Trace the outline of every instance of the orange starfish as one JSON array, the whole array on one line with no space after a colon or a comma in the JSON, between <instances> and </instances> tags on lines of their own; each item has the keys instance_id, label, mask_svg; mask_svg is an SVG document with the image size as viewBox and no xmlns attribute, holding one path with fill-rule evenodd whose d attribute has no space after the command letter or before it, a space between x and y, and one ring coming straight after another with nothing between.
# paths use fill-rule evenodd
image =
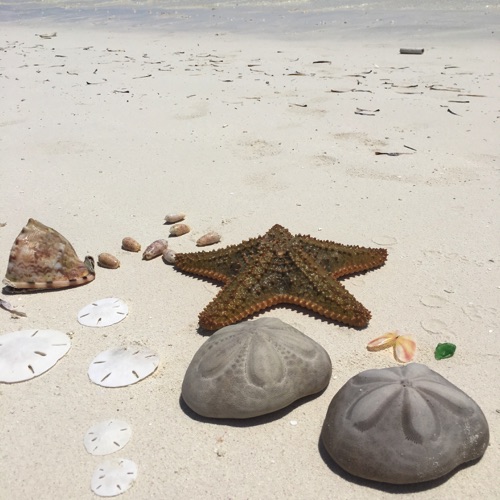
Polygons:
<instances>
[{"instance_id":1,"label":"orange starfish","mask_svg":"<svg viewBox=\"0 0 500 500\"><path fill-rule=\"evenodd\" d=\"M225 286L199 316L200 326L208 330L215 330L239 321L256 312L277 304L294 304L311 310L330 319L355 327L366 327L371 316L370 312L361 304L338 282L337 278L378 267L384 264L387 256L387 250L343 245L338 243L316 239L310 236L298 235L294 236L282 226L276 224L264 235L223 249L205 252L176 254L175 266L183 271L222 281Z\"/></svg>"}]
</instances>

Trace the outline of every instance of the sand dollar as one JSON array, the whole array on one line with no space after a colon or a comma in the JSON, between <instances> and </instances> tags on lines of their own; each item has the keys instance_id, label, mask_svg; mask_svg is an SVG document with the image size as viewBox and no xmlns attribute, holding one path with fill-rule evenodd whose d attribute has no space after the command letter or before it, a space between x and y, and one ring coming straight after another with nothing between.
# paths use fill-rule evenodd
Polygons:
<instances>
[{"instance_id":1,"label":"sand dollar","mask_svg":"<svg viewBox=\"0 0 500 500\"><path fill-rule=\"evenodd\" d=\"M157 368L159 364L159 357L156 353L145 347L129 346L117 347L102 352L97 355L91 363L88 370L88 375L91 381L96 384L105 387L123 387L137 383L152 374Z\"/></svg>"},{"instance_id":2,"label":"sand dollar","mask_svg":"<svg viewBox=\"0 0 500 500\"><path fill-rule=\"evenodd\" d=\"M54 366L70 349L71 341L65 333L55 330L45 330L38 329L11 332L0 335L0 383L14 383L32 379L44 373Z\"/></svg>"},{"instance_id":3,"label":"sand dollar","mask_svg":"<svg viewBox=\"0 0 500 500\"><path fill-rule=\"evenodd\" d=\"M182 397L189 407L200 415L216 418L248 418L272 412L285 407L300 398L323 390L328 384L331 374L331 362L327 353L320 345L291 326L275 318L264 318L253 321L248 321L223 328L212 335L201 347L195 355L188 368L182 386Z\"/></svg>"},{"instance_id":4,"label":"sand dollar","mask_svg":"<svg viewBox=\"0 0 500 500\"><path fill-rule=\"evenodd\" d=\"M381 482L397 484L408 484L422 482L438 478L448 473L461 464L481 457L487 448L489 439L489 428L483 412L471 398L443 377L422 364L413 363L402 367L367 370L353 377L340 389L331 402L324 422L321 439L327 451L338 465L353 475Z\"/></svg>"},{"instance_id":5,"label":"sand dollar","mask_svg":"<svg viewBox=\"0 0 500 500\"><path fill-rule=\"evenodd\" d=\"M111 497L119 495L123 493L132 487L137 478L138 470L137 465L132 460L126 459L112 459L104 462L97 467L93 474L91 481L91 488L94 493L101 497Z\"/></svg>"},{"instance_id":6,"label":"sand dollar","mask_svg":"<svg viewBox=\"0 0 500 500\"><path fill-rule=\"evenodd\" d=\"M95 455L105 455L113 453L122 449L130 440L132 433L131 426L122 420L112 419L110 420L102 421L92 426L85 435L84 440L84 445L88 453Z\"/></svg>"}]
</instances>

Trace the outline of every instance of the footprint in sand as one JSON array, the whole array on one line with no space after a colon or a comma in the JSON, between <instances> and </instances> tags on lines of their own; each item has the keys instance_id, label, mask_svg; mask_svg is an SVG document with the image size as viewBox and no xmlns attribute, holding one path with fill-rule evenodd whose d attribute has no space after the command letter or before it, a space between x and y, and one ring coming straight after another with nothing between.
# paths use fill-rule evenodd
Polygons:
<instances>
[{"instance_id":1,"label":"footprint in sand","mask_svg":"<svg viewBox=\"0 0 500 500\"><path fill-rule=\"evenodd\" d=\"M281 153L281 149L280 145L273 143L260 139L256 139L238 143L238 153L245 158L250 159L257 159L268 156L273 156Z\"/></svg>"},{"instance_id":2,"label":"footprint in sand","mask_svg":"<svg viewBox=\"0 0 500 500\"><path fill-rule=\"evenodd\" d=\"M448 329L448 325L444 321L434 318L429 318L421 321L421 325L423 329L429 333L433 334L446 335L447 338L453 339L457 336Z\"/></svg>"},{"instance_id":3,"label":"footprint in sand","mask_svg":"<svg viewBox=\"0 0 500 500\"><path fill-rule=\"evenodd\" d=\"M448 304L448 300L443 297L436 295L427 295L420 298L420 302L424 305L431 308L440 308Z\"/></svg>"},{"instance_id":4,"label":"footprint in sand","mask_svg":"<svg viewBox=\"0 0 500 500\"><path fill-rule=\"evenodd\" d=\"M392 246L398 243L397 239L391 236L384 235L380 235L373 238L372 237L372 242L373 242L378 245L383 246Z\"/></svg>"},{"instance_id":5,"label":"footprint in sand","mask_svg":"<svg viewBox=\"0 0 500 500\"><path fill-rule=\"evenodd\" d=\"M482 323L487 325L491 328L498 328L498 322L497 318L499 317L498 310L492 307L488 308L478 304L470 303L463 307L462 306L462 311L469 319L475 323Z\"/></svg>"},{"instance_id":6,"label":"footprint in sand","mask_svg":"<svg viewBox=\"0 0 500 500\"><path fill-rule=\"evenodd\" d=\"M190 106L185 108L183 112L175 115L176 118L182 120L187 120L199 118L206 116L208 114L209 106L207 102L201 101L190 103Z\"/></svg>"}]
</instances>

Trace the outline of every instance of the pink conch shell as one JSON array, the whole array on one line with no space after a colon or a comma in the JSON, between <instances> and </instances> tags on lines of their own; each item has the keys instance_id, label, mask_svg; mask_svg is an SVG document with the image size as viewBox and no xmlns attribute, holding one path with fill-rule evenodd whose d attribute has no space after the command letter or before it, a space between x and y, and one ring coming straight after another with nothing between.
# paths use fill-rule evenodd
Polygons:
<instances>
[{"instance_id":1,"label":"pink conch shell","mask_svg":"<svg viewBox=\"0 0 500 500\"><path fill-rule=\"evenodd\" d=\"M374 339L367 344L367 350L372 351L378 351L393 346L395 359L399 362L404 363L410 362L414 357L416 349L416 343L409 335L400 335L394 332L390 332Z\"/></svg>"},{"instance_id":2,"label":"pink conch shell","mask_svg":"<svg viewBox=\"0 0 500 500\"><path fill-rule=\"evenodd\" d=\"M7 271L4 283L12 288L21 289L52 289L78 286L93 281L95 277L94 264L92 257L87 256L83 263L78 257L73 247L66 238L53 229L33 219L29 219L27 224L16 239L11 249Z\"/></svg>"}]
</instances>

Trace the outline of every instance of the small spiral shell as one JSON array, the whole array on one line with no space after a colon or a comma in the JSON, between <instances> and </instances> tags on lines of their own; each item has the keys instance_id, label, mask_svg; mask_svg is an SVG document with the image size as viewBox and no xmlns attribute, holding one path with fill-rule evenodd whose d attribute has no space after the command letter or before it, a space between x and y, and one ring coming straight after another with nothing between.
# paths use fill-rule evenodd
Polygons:
<instances>
[{"instance_id":1,"label":"small spiral shell","mask_svg":"<svg viewBox=\"0 0 500 500\"><path fill-rule=\"evenodd\" d=\"M163 252L167 249L168 245L167 241L163 239L159 239L150 244L145 250L142 256L143 260L150 260L155 258L163 254Z\"/></svg>"},{"instance_id":2,"label":"small spiral shell","mask_svg":"<svg viewBox=\"0 0 500 500\"><path fill-rule=\"evenodd\" d=\"M102 253L98 255L98 265L101 267L111 269L116 269L120 267L120 261L114 256L108 253Z\"/></svg>"},{"instance_id":3,"label":"small spiral shell","mask_svg":"<svg viewBox=\"0 0 500 500\"><path fill-rule=\"evenodd\" d=\"M169 233L172 236L180 236L185 234L189 232L190 231L190 227L188 225L184 224L175 224L170 228Z\"/></svg>"},{"instance_id":4,"label":"small spiral shell","mask_svg":"<svg viewBox=\"0 0 500 500\"><path fill-rule=\"evenodd\" d=\"M199 246L204 246L211 245L217 243L221 240L221 236L216 232L212 231L202 236L196 241L196 245Z\"/></svg>"},{"instance_id":5,"label":"small spiral shell","mask_svg":"<svg viewBox=\"0 0 500 500\"><path fill-rule=\"evenodd\" d=\"M170 264L175 264L176 251L175 253L175 251L171 249L167 249L167 250L163 252L163 259L165 263Z\"/></svg>"},{"instance_id":6,"label":"small spiral shell","mask_svg":"<svg viewBox=\"0 0 500 500\"><path fill-rule=\"evenodd\" d=\"M165 218L165 222L168 224L179 222L185 219L186 215L187 214L182 213L171 213L166 215Z\"/></svg>"},{"instance_id":7,"label":"small spiral shell","mask_svg":"<svg viewBox=\"0 0 500 500\"><path fill-rule=\"evenodd\" d=\"M124 237L122 241L122 249L132 252L138 252L141 250L141 246L136 240L131 237Z\"/></svg>"}]
</instances>

